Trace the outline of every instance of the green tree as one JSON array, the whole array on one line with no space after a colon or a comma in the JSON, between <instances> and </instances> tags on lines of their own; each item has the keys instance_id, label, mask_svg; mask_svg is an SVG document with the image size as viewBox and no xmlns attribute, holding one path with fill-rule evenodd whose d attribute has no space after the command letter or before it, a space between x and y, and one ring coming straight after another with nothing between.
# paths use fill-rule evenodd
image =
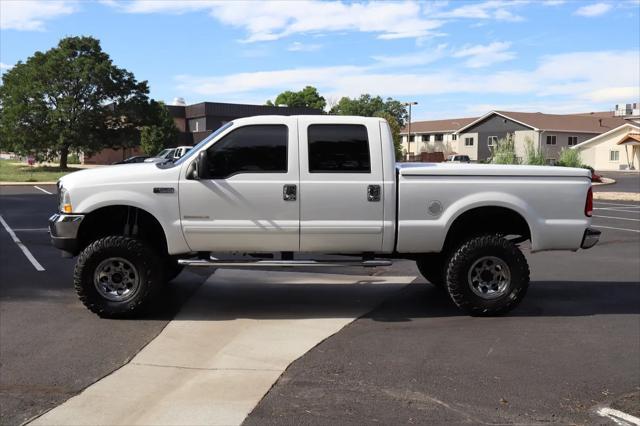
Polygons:
<instances>
[{"instance_id":1,"label":"green tree","mask_svg":"<svg viewBox=\"0 0 640 426\"><path fill-rule=\"evenodd\" d=\"M151 101L151 108L155 116L153 120L156 124L142 127L140 133L140 147L147 155L154 155L163 149L176 143L179 132L170 114L162 102Z\"/></svg>"},{"instance_id":2,"label":"green tree","mask_svg":"<svg viewBox=\"0 0 640 426\"><path fill-rule=\"evenodd\" d=\"M303 107L314 108L322 110L326 107L326 99L320 95L315 87L311 86L307 86L299 92L286 91L279 94L273 103L270 99L266 103L266 105L273 106L285 105L289 107Z\"/></svg>"},{"instance_id":3,"label":"green tree","mask_svg":"<svg viewBox=\"0 0 640 426\"><path fill-rule=\"evenodd\" d=\"M59 157L61 167L66 169L69 153L82 151L90 153L108 146L137 142L136 134L148 116L148 87L146 81L138 82L132 73L113 64L108 54L103 52L97 39L90 37L69 37L61 40L57 46L45 52L37 52L23 63L19 62L3 75L3 83L0 87L0 137L5 144L20 153L35 153L41 158L51 159Z\"/></svg>"},{"instance_id":4,"label":"green tree","mask_svg":"<svg viewBox=\"0 0 640 426\"><path fill-rule=\"evenodd\" d=\"M546 163L544 152L536 147L531 139L532 138L527 137L525 141L526 144L525 159L524 163L528 165L545 165Z\"/></svg>"},{"instance_id":5,"label":"green tree","mask_svg":"<svg viewBox=\"0 0 640 426\"><path fill-rule=\"evenodd\" d=\"M582 162L580 153L578 150L569 148L563 148L561 151L556 165L566 167L573 167L578 168L582 167Z\"/></svg>"},{"instance_id":6,"label":"green tree","mask_svg":"<svg viewBox=\"0 0 640 426\"><path fill-rule=\"evenodd\" d=\"M492 163L497 164L519 164L519 160L516 156L515 148L515 144L512 137L509 137L500 139L496 142L496 146L492 149Z\"/></svg>"},{"instance_id":7,"label":"green tree","mask_svg":"<svg viewBox=\"0 0 640 426\"><path fill-rule=\"evenodd\" d=\"M381 113L387 113L394 117L398 124L402 127L407 124L408 115L406 107L399 101L389 98L385 100L379 96L374 97L369 94L362 94L360 97L351 99L347 97L341 98L335 106L331 109L330 113L337 115L350 115L371 117Z\"/></svg>"}]
</instances>

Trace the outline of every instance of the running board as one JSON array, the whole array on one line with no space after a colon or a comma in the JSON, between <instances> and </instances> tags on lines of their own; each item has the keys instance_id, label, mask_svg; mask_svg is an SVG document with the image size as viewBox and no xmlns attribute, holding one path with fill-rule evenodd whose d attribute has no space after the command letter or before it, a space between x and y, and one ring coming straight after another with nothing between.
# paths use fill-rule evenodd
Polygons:
<instances>
[{"instance_id":1,"label":"running board","mask_svg":"<svg viewBox=\"0 0 640 426\"><path fill-rule=\"evenodd\" d=\"M342 267L353 266L370 267L391 266L392 262L388 260L372 260L344 261L340 260L332 261L300 260L261 260L257 261L235 260L220 260L212 257L211 260L201 259L182 259L178 260L178 264L186 266L205 267L240 267L238 268L251 267Z\"/></svg>"}]
</instances>

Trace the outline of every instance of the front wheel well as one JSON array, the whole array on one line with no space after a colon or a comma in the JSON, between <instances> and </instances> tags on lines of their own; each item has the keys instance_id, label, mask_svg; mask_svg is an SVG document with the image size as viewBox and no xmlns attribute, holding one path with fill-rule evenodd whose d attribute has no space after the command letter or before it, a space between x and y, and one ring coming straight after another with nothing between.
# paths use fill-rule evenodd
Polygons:
<instances>
[{"instance_id":1,"label":"front wheel well","mask_svg":"<svg viewBox=\"0 0 640 426\"><path fill-rule=\"evenodd\" d=\"M124 205L114 205L100 208L86 214L78 231L78 248L79 252L98 239L108 236L128 236L137 238L148 242L161 253L167 253L167 245L166 236L160 223L152 214L140 208Z\"/></svg>"},{"instance_id":2,"label":"front wheel well","mask_svg":"<svg viewBox=\"0 0 640 426\"><path fill-rule=\"evenodd\" d=\"M474 208L465 212L455 219L448 231L444 245L444 250L447 250L455 246L465 239L484 234L500 234L506 236L511 235L516 236L515 241L525 241L531 239L531 232L528 224L524 217L517 212L509 208L494 206L487 206Z\"/></svg>"}]
</instances>

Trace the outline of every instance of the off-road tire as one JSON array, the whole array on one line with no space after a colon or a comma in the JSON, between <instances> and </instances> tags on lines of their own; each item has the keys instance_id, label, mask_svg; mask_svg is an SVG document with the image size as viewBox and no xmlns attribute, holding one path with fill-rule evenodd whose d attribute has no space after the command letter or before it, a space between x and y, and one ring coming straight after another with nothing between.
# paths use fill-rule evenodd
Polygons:
<instances>
[{"instance_id":1,"label":"off-road tire","mask_svg":"<svg viewBox=\"0 0 640 426\"><path fill-rule=\"evenodd\" d=\"M529 284L529 268L526 259L517 246L498 235L485 235L466 240L460 244L451 257L447 265L446 276L447 291L455 304L462 310L473 316L491 316L503 314L510 311L518 305L526 294ZM509 267L511 278L508 286L503 295L495 299L487 300L475 294L471 287L468 276L470 269L477 260L486 256L493 256L499 258Z\"/></svg>"},{"instance_id":2,"label":"off-road tire","mask_svg":"<svg viewBox=\"0 0 640 426\"><path fill-rule=\"evenodd\" d=\"M441 289L445 289L446 273L445 256L440 253L435 254L425 254L416 260L416 265L421 275L431 284L437 288Z\"/></svg>"},{"instance_id":3,"label":"off-road tire","mask_svg":"<svg viewBox=\"0 0 640 426\"><path fill-rule=\"evenodd\" d=\"M163 266L161 262L162 257L158 255L148 243L137 239L121 236L108 236L95 241L85 248L78 257L74 272L74 286L77 294L82 302L89 310L102 317L109 318L119 318L135 316L145 312L152 304L164 281ZM127 260L135 267L139 277L139 288L132 297L125 301L112 301L100 295L94 284L94 276L95 270L102 261L111 257L119 257Z\"/></svg>"}]
</instances>

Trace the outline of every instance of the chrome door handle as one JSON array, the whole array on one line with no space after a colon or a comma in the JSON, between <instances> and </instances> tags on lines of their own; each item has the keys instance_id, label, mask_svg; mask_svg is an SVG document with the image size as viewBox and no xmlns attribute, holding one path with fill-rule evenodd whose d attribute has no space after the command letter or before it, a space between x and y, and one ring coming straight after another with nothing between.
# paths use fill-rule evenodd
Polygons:
<instances>
[{"instance_id":1,"label":"chrome door handle","mask_svg":"<svg viewBox=\"0 0 640 426\"><path fill-rule=\"evenodd\" d=\"M381 189L380 185L368 185L367 190L367 200L370 202L376 202L380 201L381 197Z\"/></svg>"},{"instance_id":2,"label":"chrome door handle","mask_svg":"<svg viewBox=\"0 0 640 426\"><path fill-rule=\"evenodd\" d=\"M286 201L296 201L297 197L297 186L295 185L284 185L283 190L283 200Z\"/></svg>"}]
</instances>

